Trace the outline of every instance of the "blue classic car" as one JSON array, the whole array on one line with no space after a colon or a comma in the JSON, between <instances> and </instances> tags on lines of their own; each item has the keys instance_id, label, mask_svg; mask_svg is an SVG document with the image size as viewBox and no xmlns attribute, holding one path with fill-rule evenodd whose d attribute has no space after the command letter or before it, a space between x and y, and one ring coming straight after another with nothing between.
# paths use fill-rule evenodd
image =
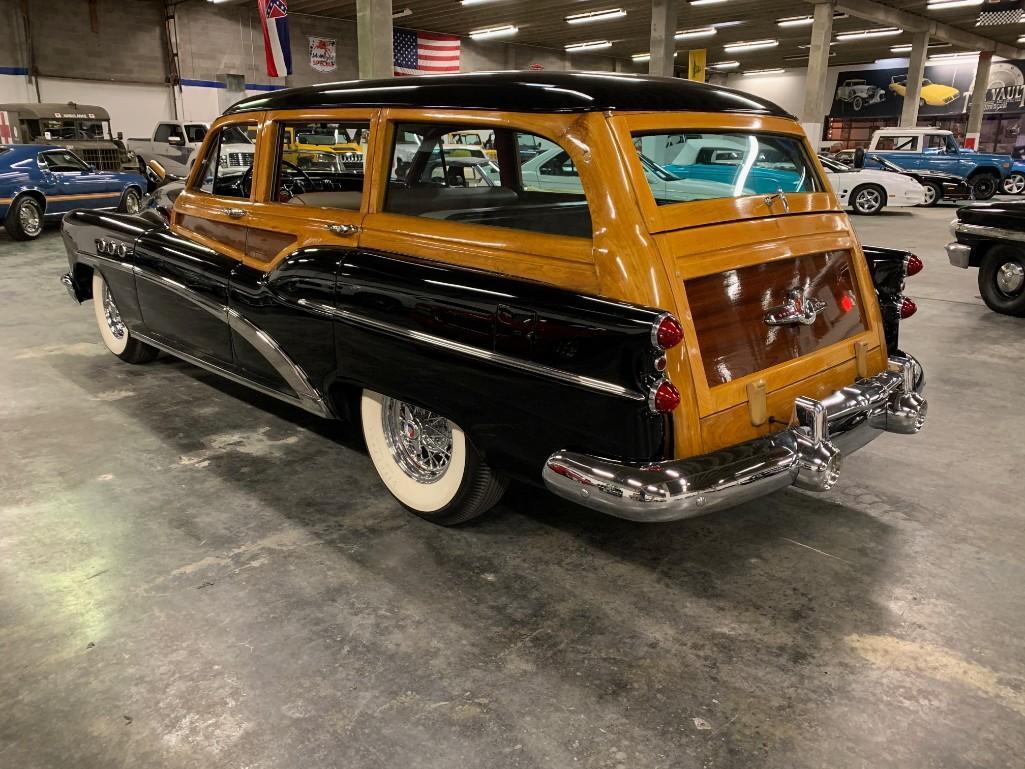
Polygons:
<instances>
[{"instance_id":1,"label":"blue classic car","mask_svg":"<svg viewBox=\"0 0 1025 769\"><path fill-rule=\"evenodd\" d=\"M70 210L83 208L116 210L128 213L138 213L147 182L139 173L98 171L67 149L55 145L0 145L0 218L11 237L17 240L33 239L41 233L44 221L58 219Z\"/></svg>"}]
</instances>

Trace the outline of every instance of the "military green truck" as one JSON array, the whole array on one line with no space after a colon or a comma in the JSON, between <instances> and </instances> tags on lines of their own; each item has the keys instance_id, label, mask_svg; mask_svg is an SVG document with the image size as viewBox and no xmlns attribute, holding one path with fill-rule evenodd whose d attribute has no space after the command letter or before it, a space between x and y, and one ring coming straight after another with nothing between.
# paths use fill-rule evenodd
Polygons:
<instances>
[{"instance_id":1,"label":"military green truck","mask_svg":"<svg viewBox=\"0 0 1025 769\"><path fill-rule=\"evenodd\" d=\"M7 127L0 135L0 142L59 145L73 151L87 163L99 170L112 171L139 171L139 163L135 153L130 151L120 138L114 138L111 132L109 113L99 106L64 103L16 103L0 104L0 125Z\"/></svg>"}]
</instances>

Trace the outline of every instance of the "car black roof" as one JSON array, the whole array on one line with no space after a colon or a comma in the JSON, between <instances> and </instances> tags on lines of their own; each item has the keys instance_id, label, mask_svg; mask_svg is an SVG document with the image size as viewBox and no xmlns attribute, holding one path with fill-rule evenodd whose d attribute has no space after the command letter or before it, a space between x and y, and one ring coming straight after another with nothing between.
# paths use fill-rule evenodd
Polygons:
<instances>
[{"instance_id":1,"label":"car black roof","mask_svg":"<svg viewBox=\"0 0 1025 769\"><path fill-rule=\"evenodd\" d=\"M230 107L225 115L254 111L346 107L403 107L492 110L541 113L583 112L613 110L642 111L686 111L752 114L793 117L772 102L731 89L682 79L617 73L510 71L347 81L286 89L249 97Z\"/></svg>"}]
</instances>

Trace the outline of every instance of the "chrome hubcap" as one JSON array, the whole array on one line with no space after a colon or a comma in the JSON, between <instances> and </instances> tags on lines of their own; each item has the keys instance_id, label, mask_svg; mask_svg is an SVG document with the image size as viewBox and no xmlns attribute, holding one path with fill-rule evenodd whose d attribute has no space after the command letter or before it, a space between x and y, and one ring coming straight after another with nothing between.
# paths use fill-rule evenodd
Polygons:
<instances>
[{"instance_id":1,"label":"chrome hubcap","mask_svg":"<svg viewBox=\"0 0 1025 769\"><path fill-rule=\"evenodd\" d=\"M1015 294L1020 291L1025 283L1025 269L1022 265L1015 262L1009 262L1002 265L999 269L996 276L997 287L1005 294Z\"/></svg>"},{"instance_id":2,"label":"chrome hubcap","mask_svg":"<svg viewBox=\"0 0 1025 769\"><path fill-rule=\"evenodd\" d=\"M453 441L451 424L444 418L428 410L394 399L385 397L382 406L382 425L385 438L393 459L406 475L420 483L429 484L439 480L445 473L451 461Z\"/></svg>"},{"instance_id":3,"label":"chrome hubcap","mask_svg":"<svg viewBox=\"0 0 1025 769\"><path fill-rule=\"evenodd\" d=\"M139 198L133 191L126 194L125 208L127 213L134 214L138 213L140 208Z\"/></svg>"},{"instance_id":4,"label":"chrome hubcap","mask_svg":"<svg viewBox=\"0 0 1025 769\"><path fill-rule=\"evenodd\" d=\"M105 319L109 329L114 337L120 340L124 337L126 330L115 303L107 285L103 284L101 301L102 301Z\"/></svg>"},{"instance_id":5,"label":"chrome hubcap","mask_svg":"<svg viewBox=\"0 0 1025 769\"><path fill-rule=\"evenodd\" d=\"M29 235L38 235L41 230L42 224L42 219L39 210L31 203L23 203L18 211L19 222L23 231Z\"/></svg>"},{"instance_id":6,"label":"chrome hubcap","mask_svg":"<svg viewBox=\"0 0 1025 769\"><path fill-rule=\"evenodd\" d=\"M860 192L857 199L857 204L860 209L868 211L877 208L881 202L880 194L875 190L870 189Z\"/></svg>"}]
</instances>

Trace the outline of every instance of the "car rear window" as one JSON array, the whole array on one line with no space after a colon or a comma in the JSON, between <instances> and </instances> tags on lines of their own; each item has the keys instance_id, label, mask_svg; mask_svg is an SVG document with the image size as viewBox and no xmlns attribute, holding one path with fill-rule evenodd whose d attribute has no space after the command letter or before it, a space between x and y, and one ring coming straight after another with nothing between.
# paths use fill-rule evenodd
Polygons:
<instances>
[{"instance_id":1,"label":"car rear window","mask_svg":"<svg viewBox=\"0 0 1025 769\"><path fill-rule=\"evenodd\" d=\"M732 132L678 132L633 134L633 142L654 198L659 205L777 193L810 193L824 190L824 186L818 178L802 141L795 137L770 134Z\"/></svg>"}]
</instances>

